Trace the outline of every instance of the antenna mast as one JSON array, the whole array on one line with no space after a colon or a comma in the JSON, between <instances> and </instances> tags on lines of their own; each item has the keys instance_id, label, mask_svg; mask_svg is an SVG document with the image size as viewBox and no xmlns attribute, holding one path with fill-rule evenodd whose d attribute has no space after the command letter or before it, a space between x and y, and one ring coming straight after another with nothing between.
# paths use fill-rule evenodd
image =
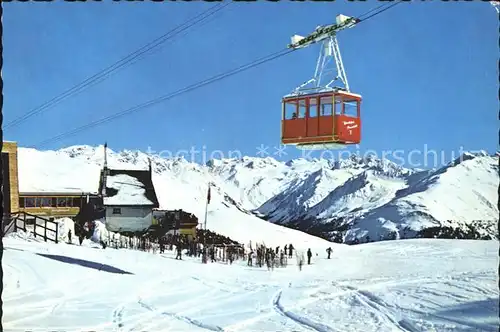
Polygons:
<instances>
[{"instance_id":1,"label":"antenna mast","mask_svg":"<svg viewBox=\"0 0 500 332\"><path fill-rule=\"evenodd\" d=\"M101 174L101 180L102 186L101 193L102 197L106 197L106 185L108 172L107 163L107 142L105 142L104 147L104 159L103 168Z\"/></svg>"}]
</instances>

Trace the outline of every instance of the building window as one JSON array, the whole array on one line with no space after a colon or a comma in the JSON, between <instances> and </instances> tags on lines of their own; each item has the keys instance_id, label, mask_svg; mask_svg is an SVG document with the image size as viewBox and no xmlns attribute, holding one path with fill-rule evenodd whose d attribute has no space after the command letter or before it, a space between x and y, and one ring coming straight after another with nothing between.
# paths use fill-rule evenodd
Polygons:
<instances>
[{"instance_id":1,"label":"building window","mask_svg":"<svg viewBox=\"0 0 500 332\"><path fill-rule=\"evenodd\" d=\"M51 205L51 198L43 197L37 199L37 206L40 207L50 207Z\"/></svg>"},{"instance_id":2,"label":"building window","mask_svg":"<svg viewBox=\"0 0 500 332\"><path fill-rule=\"evenodd\" d=\"M57 206L60 207L72 207L72 198L70 197L58 197L57 200Z\"/></svg>"},{"instance_id":3,"label":"building window","mask_svg":"<svg viewBox=\"0 0 500 332\"><path fill-rule=\"evenodd\" d=\"M81 207L82 205L82 198L80 197L73 197L72 200L72 207Z\"/></svg>"},{"instance_id":4,"label":"building window","mask_svg":"<svg viewBox=\"0 0 500 332\"><path fill-rule=\"evenodd\" d=\"M113 208L113 214L121 214L121 208Z\"/></svg>"},{"instance_id":5,"label":"building window","mask_svg":"<svg viewBox=\"0 0 500 332\"><path fill-rule=\"evenodd\" d=\"M24 197L20 197L19 200L19 206L20 208L24 208L25 206L25 199Z\"/></svg>"},{"instance_id":6,"label":"building window","mask_svg":"<svg viewBox=\"0 0 500 332\"><path fill-rule=\"evenodd\" d=\"M35 207L35 198L25 198L25 202L24 206L28 208L33 207Z\"/></svg>"}]
</instances>

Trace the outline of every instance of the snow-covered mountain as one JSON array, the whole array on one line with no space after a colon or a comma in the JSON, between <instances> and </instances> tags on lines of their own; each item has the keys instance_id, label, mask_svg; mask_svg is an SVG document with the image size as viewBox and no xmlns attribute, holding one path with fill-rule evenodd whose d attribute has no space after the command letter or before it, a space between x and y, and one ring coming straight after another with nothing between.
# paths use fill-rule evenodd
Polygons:
<instances>
[{"instance_id":1,"label":"snow-covered mountain","mask_svg":"<svg viewBox=\"0 0 500 332\"><path fill-rule=\"evenodd\" d=\"M297 159L282 163L272 158L244 157L240 159L211 160L205 165L188 162L182 158L167 159L137 151L112 152L108 147L108 163L112 168L143 169L148 167L148 157L151 158L155 174L153 179L161 207L167 209L180 208L194 213L203 221L208 183L213 185L209 215L218 214L217 221L228 217L234 224L246 219L250 228L275 226L261 219L324 236L341 236L347 241L368 236L373 240L417 236L426 229L445 227L467 231L471 227L483 234L499 233L492 225L498 221L498 195L499 175L498 156L491 156L486 153L466 153L456 160L438 170L414 170L401 167L390 161L372 157L364 158L354 156L340 161ZM20 191L65 191L70 190L97 191L99 171L104 159L103 146L74 146L56 151L42 151L20 148L19 159ZM241 238L241 228L236 229L221 221L212 223L210 228L222 234Z\"/></svg>"}]
</instances>

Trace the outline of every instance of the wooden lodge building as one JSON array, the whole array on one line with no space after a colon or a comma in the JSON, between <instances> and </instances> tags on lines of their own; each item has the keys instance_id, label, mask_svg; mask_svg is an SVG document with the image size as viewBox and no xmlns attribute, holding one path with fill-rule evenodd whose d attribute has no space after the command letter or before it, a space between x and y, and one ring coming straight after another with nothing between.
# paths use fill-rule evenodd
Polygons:
<instances>
[{"instance_id":1,"label":"wooden lodge building","mask_svg":"<svg viewBox=\"0 0 500 332\"><path fill-rule=\"evenodd\" d=\"M83 206L91 199L97 198L97 193L73 191L63 192L47 192L43 191L37 192L20 192L19 184L18 163L18 147L16 142L4 141L2 151L3 195L4 199L3 203L4 211L2 218L4 222L10 219L12 215L21 212L25 212L32 215L51 218L60 218L64 217L75 218L79 213Z\"/></svg>"},{"instance_id":2,"label":"wooden lodge building","mask_svg":"<svg viewBox=\"0 0 500 332\"><path fill-rule=\"evenodd\" d=\"M197 218L194 214L181 210L153 210L154 220L154 224L159 228L163 228L166 232L166 234L177 235L186 235L189 240L196 238L196 230L199 223Z\"/></svg>"},{"instance_id":3,"label":"wooden lodge building","mask_svg":"<svg viewBox=\"0 0 500 332\"><path fill-rule=\"evenodd\" d=\"M68 217L74 219L82 213L91 216L97 214L89 210L89 201L95 207L95 202L99 202L100 209L104 209L103 217L105 218L107 229L114 232L144 232L154 224L158 229L160 220L162 229L166 232L173 232L195 237L198 220L193 214L180 210L169 211L165 210L159 210L159 203L152 179L152 167L150 162L148 170L127 170L111 169L107 167L106 144L105 148L105 162L100 174L98 192L81 192L77 191L59 192L19 192L18 157L18 147L16 142L8 142L4 141L2 149L2 161L4 209L3 222L10 220L12 215L21 212L48 218L57 218Z\"/></svg>"},{"instance_id":4,"label":"wooden lodge building","mask_svg":"<svg viewBox=\"0 0 500 332\"><path fill-rule=\"evenodd\" d=\"M83 206L88 200L90 198L94 198L98 195L96 193L74 192L19 192L19 211L41 216L59 218L67 217L72 218L76 217Z\"/></svg>"}]
</instances>

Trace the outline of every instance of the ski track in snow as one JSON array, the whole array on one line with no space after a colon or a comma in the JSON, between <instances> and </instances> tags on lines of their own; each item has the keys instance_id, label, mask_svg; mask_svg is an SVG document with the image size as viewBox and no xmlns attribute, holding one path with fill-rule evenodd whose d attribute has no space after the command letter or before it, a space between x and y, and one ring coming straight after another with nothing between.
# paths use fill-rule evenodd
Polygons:
<instances>
[{"instance_id":1,"label":"ski track in snow","mask_svg":"<svg viewBox=\"0 0 500 332\"><path fill-rule=\"evenodd\" d=\"M218 326L214 326L207 324L201 322L194 319L171 312L164 311L160 311L156 309L152 306L145 303L141 301L137 302L143 307L148 310L154 312L158 312L162 315L166 315L167 316L175 319L180 320L196 327L211 331L216 331L216 332L220 331L222 332L225 330L224 329Z\"/></svg>"},{"instance_id":2,"label":"ski track in snow","mask_svg":"<svg viewBox=\"0 0 500 332\"><path fill-rule=\"evenodd\" d=\"M436 331L495 331L498 313L497 275L495 269L498 242L472 241L450 241L445 247L442 240L406 240L387 244L373 244L350 251L340 251L330 260L316 258L311 266L306 265L300 272L292 260L288 267L269 271L265 268L249 268L244 261L237 261L231 266L217 263L201 264L198 260L187 257L181 261L172 260L173 251L162 255L115 249L98 250L72 246L30 243L25 250L7 250L4 254L4 328L9 331L35 330L41 323L50 330L149 331L221 331L226 332L253 331L307 331L326 332L349 331L386 331L413 332ZM133 275L118 275L51 260L36 255L37 252L83 258L129 271ZM23 248L26 242L4 238L14 247ZM470 314L459 306L480 303ZM361 262L364 256L369 262L379 262L376 270ZM429 257L435 260L439 255L446 264L429 264ZM385 250L376 249L383 245Z\"/></svg>"},{"instance_id":3,"label":"ski track in snow","mask_svg":"<svg viewBox=\"0 0 500 332\"><path fill-rule=\"evenodd\" d=\"M354 287L345 285L343 286L339 286L353 292L355 297L364 305L369 308L373 309L377 316L382 317L390 322L396 330L406 332L412 332L416 331L409 322L404 319L398 320L394 317L394 313L389 310L389 306L383 300L371 293L367 291L358 289Z\"/></svg>"},{"instance_id":4,"label":"ski track in snow","mask_svg":"<svg viewBox=\"0 0 500 332\"><path fill-rule=\"evenodd\" d=\"M330 332L337 331L326 325L320 323L314 322L306 317L286 310L281 304L280 301L282 293L282 290L279 290L276 294L273 300L273 305L275 310L280 314L292 320L298 324L314 330L320 332Z\"/></svg>"}]
</instances>

